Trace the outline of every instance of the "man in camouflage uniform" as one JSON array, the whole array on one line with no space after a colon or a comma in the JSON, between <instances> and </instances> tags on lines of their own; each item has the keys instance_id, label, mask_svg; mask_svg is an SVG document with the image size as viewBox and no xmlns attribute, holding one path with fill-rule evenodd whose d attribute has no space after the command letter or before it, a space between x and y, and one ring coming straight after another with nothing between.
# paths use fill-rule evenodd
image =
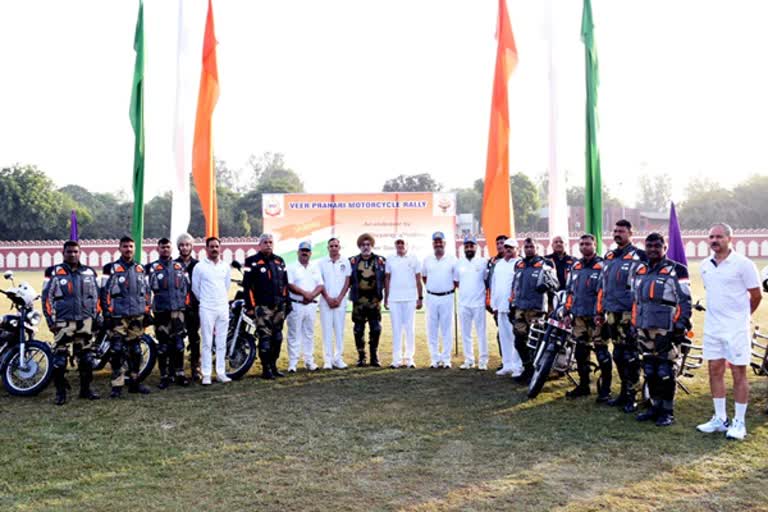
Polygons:
<instances>
[{"instance_id":1,"label":"man in camouflage uniform","mask_svg":"<svg viewBox=\"0 0 768 512\"><path fill-rule=\"evenodd\" d=\"M637 421L655 420L656 426L668 426L674 423L674 399L676 388L676 376L679 369L681 351L680 346L685 340L686 333L691 327L691 317L692 309L687 267L666 258L666 247L663 236L652 232L646 239L645 247L649 262L640 264L635 273L633 291L632 325L637 329L644 373L650 396L651 406L649 410L637 415Z\"/></svg>"},{"instance_id":2,"label":"man in camouflage uniform","mask_svg":"<svg viewBox=\"0 0 768 512\"><path fill-rule=\"evenodd\" d=\"M90 389L93 368L92 337L93 325L99 315L98 288L96 272L90 267L80 264L80 247L77 241L66 241L63 247L63 263L46 268L42 297L45 317L49 328L54 335L53 380L56 391L55 405L63 405L66 401L66 391L69 386L65 376L69 354L69 345L73 346L73 356L78 359L78 370L80 378L80 398L95 400L101 397Z\"/></svg>"},{"instance_id":3,"label":"man in camouflage uniform","mask_svg":"<svg viewBox=\"0 0 768 512\"><path fill-rule=\"evenodd\" d=\"M375 242L374 238L366 232L358 237L357 244L361 252L357 255L349 259L351 267L350 286L350 299L353 304L352 317L355 342L358 353L357 367L362 367L366 365L365 341L364 337L366 322L369 327L370 366L380 367L377 353L381 331L381 304L385 287L386 259L373 253Z\"/></svg>"},{"instance_id":4,"label":"man in camouflage uniform","mask_svg":"<svg viewBox=\"0 0 768 512\"><path fill-rule=\"evenodd\" d=\"M273 237L269 234L262 234L259 240L259 252L247 258L244 263L244 275L243 286L245 297L246 313L255 319L256 333L259 339L259 355L262 366L262 379L272 379L285 376L276 366L283 339L283 327L286 317L292 311L288 295L288 280L285 262L280 256L273 254Z\"/></svg>"},{"instance_id":5,"label":"man in camouflage uniform","mask_svg":"<svg viewBox=\"0 0 768 512\"><path fill-rule=\"evenodd\" d=\"M621 382L621 391L617 397L606 402L610 406L622 407L627 414L636 411L636 396L639 386L641 361L635 333L631 326L632 293L631 289L632 277L636 268L646 260L645 252L634 246L631 242L632 231L630 222L622 219L616 222L613 233L617 248L607 252L604 261L604 270L598 297L596 322L601 326L603 340L613 342L613 361L616 365ZM606 381L606 377L610 375L611 358L604 354L596 354L601 370L604 385L610 390L610 380Z\"/></svg>"},{"instance_id":6,"label":"man in camouflage uniform","mask_svg":"<svg viewBox=\"0 0 768 512\"><path fill-rule=\"evenodd\" d=\"M145 325L151 322L150 309L150 291L144 266L134 260L135 245L132 238L126 236L121 238L119 248L121 256L117 261L107 264L104 268L105 281L101 295L102 306L109 328L109 334L112 345L112 390L109 398L121 398L125 380L124 362L127 358L128 372L131 381L129 387L131 393L149 394L150 390L139 382L138 378L142 359L141 338L144 334Z\"/></svg>"},{"instance_id":7,"label":"man in camouflage uniform","mask_svg":"<svg viewBox=\"0 0 768 512\"><path fill-rule=\"evenodd\" d=\"M171 259L172 246L169 239L161 238L158 242L159 259L149 264L149 282L152 293L152 307L156 337L158 342L158 361L161 377L158 388L165 389L170 385L174 376L176 384L186 387L189 383L184 374L184 345L185 327L184 312L189 302L189 278L182 264Z\"/></svg>"},{"instance_id":8,"label":"man in camouflage uniform","mask_svg":"<svg viewBox=\"0 0 768 512\"><path fill-rule=\"evenodd\" d=\"M595 237L590 234L583 234L580 239L580 250L582 257L573 264L568 275L568 282L566 287L567 295L565 305L565 311L572 317L572 334L577 343L575 350L575 356L579 379L578 385L566 393L566 397L572 398L590 395L590 352L593 347L596 353L608 353L609 358L608 348L600 335L601 328L595 323L596 306L598 290L603 268L603 259L595 254ZM602 375L598 392L598 400L603 399L609 394L610 377ZM606 371L611 371L610 365Z\"/></svg>"}]
</instances>

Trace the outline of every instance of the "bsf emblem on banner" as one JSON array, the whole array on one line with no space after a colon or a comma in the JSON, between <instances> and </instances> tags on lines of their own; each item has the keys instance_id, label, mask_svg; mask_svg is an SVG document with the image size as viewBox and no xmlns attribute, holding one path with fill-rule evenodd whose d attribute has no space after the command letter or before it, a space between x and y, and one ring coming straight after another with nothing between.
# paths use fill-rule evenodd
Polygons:
<instances>
[{"instance_id":1,"label":"bsf emblem on banner","mask_svg":"<svg viewBox=\"0 0 768 512\"><path fill-rule=\"evenodd\" d=\"M433 215L438 216L452 216L456 215L456 199L454 193L433 193Z\"/></svg>"},{"instance_id":2,"label":"bsf emblem on banner","mask_svg":"<svg viewBox=\"0 0 768 512\"><path fill-rule=\"evenodd\" d=\"M284 216L284 194L263 194L263 216L275 218Z\"/></svg>"}]
</instances>

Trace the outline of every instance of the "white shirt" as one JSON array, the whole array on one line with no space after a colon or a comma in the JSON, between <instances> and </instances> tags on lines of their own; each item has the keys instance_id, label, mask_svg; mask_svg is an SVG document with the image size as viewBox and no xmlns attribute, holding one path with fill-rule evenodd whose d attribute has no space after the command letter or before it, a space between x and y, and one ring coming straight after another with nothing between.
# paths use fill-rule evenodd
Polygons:
<instances>
[{"instance_id":1,"label":"white shirt","mask_svg":"<svg viewBox=\"0 0 768 512\"><path fill-rule=\"evenodd\" d=\"M508 261L501 257L495 264L492 276L491 289L491 308L502 313L507 313L510 309L510 304L509 300L512 292L512 285L515 273L515 267L520 258L512 258Z\"/></svg>"},{"instance_id":2,"label":"white shirt","mask_svg":"<svg viewBox=\"0 0 768 512\"><path fill-rule=\"evenodd\" d=\"M439 260L433 255L426 257L422 266L422 276L427 278L426 287L428 292L439 293L451 292L455 287L454 282L459 280L456 270L457 259L453 255L445 254Z\"/></svg>"},{"instance_id":3,"label":"white shirt","mask_svg":"<svg viewBox=\"0 0 768 512\"><path fill-rule=\"evenodd\" d=\"M216 263L207 258L202 258L194 268L192 275L192 291L199 301L201 308L205 309L218 311L228 308L229 293L231 272L230 266L221 259Z\"/></svg>"},{"instance_id":4,"label":"white shirt","mask_svg":"<svg viewBox=\"0 0 768 512\"><path fill-rule=\"evenodd\" d=\"M340 256L335 262L329 257L322 259L318 264L325 289L329 296L336 298L343 288L347 277L351 277L351 265L348 259ZM327 305L325 298L321 296L321 304Z\"/></svg>"},{"instance_id":5,"label":"white shirt","mask_svg":"<svg viewBox=\"0 0 768 512\"><path fill-rule=\"evenodd\" d=\"M736 334L741 335L748 334L751 314L750 299L747 289L760 288L760 282L756 265L750 260L732 249L726 259L716 265L713 256L702 261L700 269L706 292L706 306L704 330L704 335L724 339L730 339Z\"/></svg>"},{"instance_id":6,"label":"white shirt","mask_svg":"<svg viewBox=\"0 0 768 512\"><path fill-rule=\"evenodd\" d=\"M394 254L386 258L385 272L390 275L390 281L388 302L401 302L416 301L418 298L418 293L415 276L421 272L420 263L416 257L407 254L403 256Z\"/></svg>"},{"instance_id":7,"label":"white shirt","mask_svg":"<svg viewBox=\"0 0 768 512\"><path fill-rule=\"evenodd\" d=\"M464 257L459 259L457 265L457 270L459 286L459 305L469 307L485 307L485 282L488 259L475 255L470 261Z\"/></svg>"},{"instance_id":8,"label":"white shirt","mask_svg":"<svg viewBox=\"0 0 768 512\"><path fill-rule=\"evenodd\" d=\"M297 261L288 266L287 270L288 278L288 283L306 292L311 292L319 285L323 285L323 279L318 265L310 261L306 267ZM290 292L290 298L299 301L303 301L303 296Z\"/></svg>"}]
</instances>

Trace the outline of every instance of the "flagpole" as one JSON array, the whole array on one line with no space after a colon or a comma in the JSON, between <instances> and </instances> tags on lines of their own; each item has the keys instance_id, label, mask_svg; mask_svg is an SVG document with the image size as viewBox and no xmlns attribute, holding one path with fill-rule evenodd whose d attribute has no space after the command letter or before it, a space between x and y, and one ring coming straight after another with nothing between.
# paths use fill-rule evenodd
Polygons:
<instances>
[{"instance_id":1,"label":"flagpole","mask_svg":"<svg viewBox=\"0 0 768 512\"><path fill-rule=\"evenodd\" d=\"M558 165L558 114L557 91L557 78L555 62L556 47L555 40L555 33L553 27L553 0L548 0L547 5L548 9L547 13L545 34L548 42L549 90L549 145L548 224L550 240L557 236L561 236L566 244L566 247L570 247L569 239L568 210L565 177Z\"/></svg>"}]
</instances>

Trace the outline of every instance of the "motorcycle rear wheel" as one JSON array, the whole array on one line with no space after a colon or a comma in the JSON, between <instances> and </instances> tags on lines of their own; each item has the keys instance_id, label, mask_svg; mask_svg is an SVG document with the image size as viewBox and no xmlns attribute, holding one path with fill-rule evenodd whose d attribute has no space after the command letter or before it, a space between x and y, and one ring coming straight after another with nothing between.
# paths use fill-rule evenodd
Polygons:
<instances>
[{"instance_id":1,"label":"motorcycle rear wheel","mask_svg":"<svg viewBox=\"0 0 768 512\"><path fill-rule=\"evenodd\" d=\"M557 355L557 350L555 345L550 343L543 350L534 368L534 372L529 383L528 398L535 398L541 391L549 375Z\"/></svg>"}]
</instances>

